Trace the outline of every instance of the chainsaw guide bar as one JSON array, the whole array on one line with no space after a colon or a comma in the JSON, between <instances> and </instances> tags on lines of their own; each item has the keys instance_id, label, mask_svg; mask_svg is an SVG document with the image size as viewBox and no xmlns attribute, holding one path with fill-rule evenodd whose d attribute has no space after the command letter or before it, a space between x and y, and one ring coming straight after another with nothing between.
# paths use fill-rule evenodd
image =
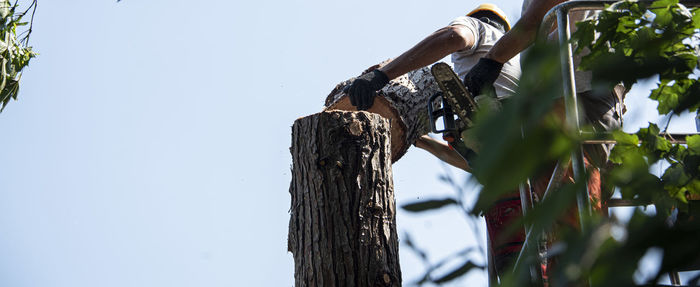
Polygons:
<instances>
[{"instance_id":1,"label":"chainsaw guide bar","mask_svg":"<svg viewBox=\"0 0 700 287\"><path fill-rule=\"evenodd\" d=\"M470 125L473 112L476 110L477 106L472 96L465 87L462 82L449 65L443 62L434 64L431 68L431 72L441 90L443 91L443 96L451 106L453 111L466 123Z\"/></svg>"}]
</instances>

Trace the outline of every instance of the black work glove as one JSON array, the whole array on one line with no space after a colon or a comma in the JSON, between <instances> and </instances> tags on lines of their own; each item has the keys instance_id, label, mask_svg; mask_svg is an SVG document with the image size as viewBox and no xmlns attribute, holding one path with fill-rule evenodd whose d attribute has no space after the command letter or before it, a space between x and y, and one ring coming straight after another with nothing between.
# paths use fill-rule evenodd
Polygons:
<instances>
[{"instance_id":1,"label":"black work glove","mask_svg":"<svg viewBox=\"0 0 700 287\"><path fill-rule=\"evenodd\" d=\"M385 86L390 81L387 75L383 72L377 69L363 75L354 80L344 91L348 94L352 105L357 107L358 110L368 110L373 104L376 92Z\"/></svg>"},{"instance_id":2,"label":"black work glove","mask_svg":"<svg viewBox=\"0 0 700 287\"><path fill-rule=\"evenodd\" d=\"M474 97L485 94L496 97L494 84L502 69L503 64L491 59L485 58L480 58L478 62L467 74L464 79L465 86Z\"/></svg>"}]
</instances>

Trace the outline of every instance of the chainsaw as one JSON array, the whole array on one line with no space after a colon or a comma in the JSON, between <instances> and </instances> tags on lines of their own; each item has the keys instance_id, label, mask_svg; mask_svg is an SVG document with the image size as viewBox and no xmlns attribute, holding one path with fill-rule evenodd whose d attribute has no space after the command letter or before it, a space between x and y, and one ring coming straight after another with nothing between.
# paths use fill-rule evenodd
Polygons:
<instances>
[{"instance_id":1,"label":"chainsaw","mask_svg":"<svg viewBox=\"0 0 700 287\"><path fill-rule=\"evenodd\" d=\"M472 117L477 107L475 100L449 65L440 61L431 67L431 72L441 90L429 98L428 105L428 113L432 132L438 134L442 134L443 139L449 144L450 148L454 150L471 166L476 154L473 150L466 145L461 136L461 132L472 125ZM437 128L437 120L442 117L443 125L442 129ZM455 112L457 113L458 119L455 119Z\"/></svg>"}]
</instances>

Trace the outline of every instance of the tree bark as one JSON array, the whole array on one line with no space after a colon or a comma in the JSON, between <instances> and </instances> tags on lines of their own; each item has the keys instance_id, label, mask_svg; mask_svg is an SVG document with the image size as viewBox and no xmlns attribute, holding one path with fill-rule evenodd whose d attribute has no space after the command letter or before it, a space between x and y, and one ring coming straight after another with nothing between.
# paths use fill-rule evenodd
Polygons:
<instances>
[{"instance_id":1,"label":"tree bark","mask_svg":"<svg viewBox=\"0 0 700 287\"><path fill-rule=\"evenodd\" d=\"M421 136L430 133L430 124L428 119L427 106L429 98L440 89L427 66L400 76L393 80L378 93L373 106L367 111L379 114L391 120L392 139L391 137L392 162L395 162L403 156L411 145ZM356 111L355 107L351 105L348 97L342 90L354 80L354 77L337 85L335 89L328 95L325 105L327 110L339 109L338 110ZM368 72L388 62L388 61L364 71Z\"/></svg>"},{"instance_id":2,"label":"tree bark","mask_svg":"<svg viewBox=\"0 0 700 287\"><path fill-rule=\"evenodd\" d=\"M288 249L293 254L295 265L295 286L401 286L401 275L399 266L394 194L392 177L389 121L379 115L365 112L329 111L297 119L292 128L292 145L290 151L293 158L292 170L290 219L288 239Z\"/></svg>"}]
</instances>

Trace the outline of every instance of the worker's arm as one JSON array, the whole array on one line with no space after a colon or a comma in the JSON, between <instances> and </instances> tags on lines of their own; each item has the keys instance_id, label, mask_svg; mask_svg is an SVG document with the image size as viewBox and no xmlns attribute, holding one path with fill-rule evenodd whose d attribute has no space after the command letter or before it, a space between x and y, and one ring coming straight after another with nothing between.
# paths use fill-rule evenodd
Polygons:
<instances>
[{"instance_id":1,"label":"worker's arm","mask_svg":"<svg viewBox=\"0 0 700 287\"><path fill-rule=\"evenodd\" d=\"M429 152L443 161L455 167L459 168L468 172L472 171L471 167L467 163L455 150L449 148L449 146L430 137L425 135L416 140L415 146L425 150Z\"/></svg>"},{"instance_id":2,"label":"worker's arm","mask_svg":"<svg viewBox=\"0 0 700 287\"><path fill-rule=\"evenodd\" d=\"M406 73L429 65L457 51L471 48L474 44L475 39L473 33L467 27L460 25L451 25L438 30L427 37L410 49L380 69L383 72L391 79L395 78Z\"/></svg>"},{"instance_id":3,"label":"worker's arm","mask_svg":"<svg viewBox=\"0 0 700 287\"><path fill-rule=\"evenodd\" d=\"M519 21L513 27L498 40L490 50L469 72L464 79L464 84L473 95L488 94L489 90L493 94L493 86L500 73L504 63L508 62L509 60L532 44L535 40L539 26L541 23L546 12L556 5L567 0L533 0Z\"/></svg>"},{"instance_id":4,"label":"worker's arm","mask_svg":"<svg viewBox=\"0 0 700 287\"><path fill-rule=\"evenodd\" d=\"M377 90L385 86L390 80L408 72L428 65L454 52L464 49L471 48L474 44L474 37L473 32L464 26L458 25L452 25L441 29L433 33L389 63L380 69L364 74L357 79L349 86L347 91L352 105L356 106L360 110L365 110L370 108L373 104L373 100Z\"/></svg>"},{"instance_id":5,"label":"worker's arm","mask_svg":"<svg viewBox=\"0 0 700 287\"><path fill-rule=\"evenodd\" d=\"M512 29L499 39L492 49L487 53L485 57L500 63L506 62L534 43L537 33L538 28L543 20L544 15L552 8L558 4L565 2L567 0L533 0L519 21L514 25Z\"/></svg>"}]
</instances>

